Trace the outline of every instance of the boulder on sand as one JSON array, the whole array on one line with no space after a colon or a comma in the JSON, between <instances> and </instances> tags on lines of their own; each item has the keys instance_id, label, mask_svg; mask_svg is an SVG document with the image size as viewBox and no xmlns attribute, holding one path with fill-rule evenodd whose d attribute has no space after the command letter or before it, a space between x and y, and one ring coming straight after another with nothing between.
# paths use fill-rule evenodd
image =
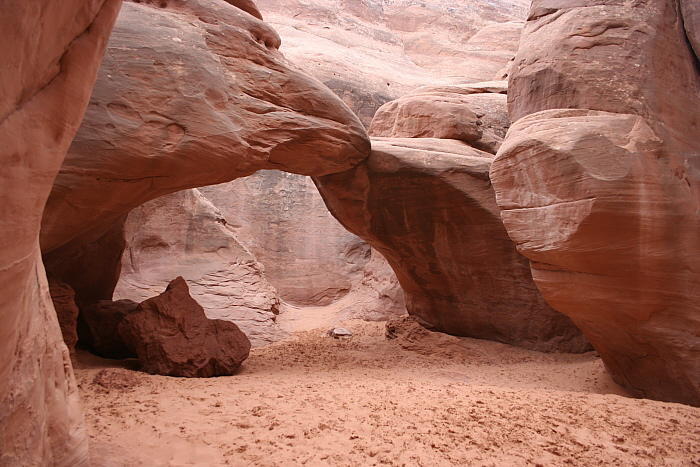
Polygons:
<instances>
[{"instance_id":1,"label":"boulder on sand","mask_svg":"<svg viewBox=\"0 0 700 467\"><path fill-rule=\"evenodd\" d=\"M134 351L143 370L149 373L171 376L196 377L206 377L232 375L249 355L251 344L245 334L232 322L220 320L211 320L206 317L203 309L190 295L186 281L180 276L172 281L161 295L142 302L135 311L122 320L119 326L119 333L128 347Z\"/></svg>"}]
</instances>

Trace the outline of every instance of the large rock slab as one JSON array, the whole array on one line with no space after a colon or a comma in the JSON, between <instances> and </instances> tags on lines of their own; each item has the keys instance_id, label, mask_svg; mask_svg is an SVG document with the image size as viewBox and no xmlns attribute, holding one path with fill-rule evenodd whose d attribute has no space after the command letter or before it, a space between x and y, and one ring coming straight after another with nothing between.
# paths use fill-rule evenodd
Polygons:
<instances>
[{"instance_id":1,"label":"large rock slab","mask_svg":"<svg viewBox=\"0 0 700 467\"><path fill-rule=\"evenodd\" d=\"M379 108L369 128L369 134L374 137L408 138L434 138L463 140L478 149L495 154L501 143L510 125L507 107L507 81L493 81L464 85L442 86L424 86L400 98L385 104Z\"/></svg>"},{"instance_id":2,"label":"large rock slab","mask_svg":"<svg viewBox=\"0 0 700 467\"><path fill-rule=\"evenodd\" d=\"M277 169L308 175L320 175L346 170L367 156L370 144L362 125L342 101L320 83L292 66L279 52L280 38L266 23L222 0L200 0L191 2L143 3L126 3L119 16L85 118L57 178L45 210L42 226L42 250L47 253L73 240L83 244L100 237L122 215L150 199L183 189L223 182L251 174L260 169Z\"/></svg>"},{"instance_id":3,"label":"large rock slab","mask_svg":"<svg viewBox=\"0 0 700 467\"><path fill-rule=\"evenodd\" d=\"M3 289L0 298L0 465L40 465L73 466L89 465L87 440L78 393L69 357L50 298L48 285L39 250L39 231L43 208L57 172L84 113L110 31L120 6L120 0L68 0L60 3L49 1L23 2L3 2L0 23L0 70L0 201L0 283Z\"/></svg>"},{"instance_id":4,"label":"large rock slab","mask_svg":"<svg viewBox=\"0 0 700 467\"><path fill-rule=\"evenodd\" d=\"M204 308L207 318L235 322L257 347L287 337L276 322L280 301L276 290L266 279L263 266L235 236L222 214L196 189L190 189L156 198L135 209L129 214L125 227L127 246L123 253L121 274L114 295L114 299L128 299L141 302L158 294L167 286L173 276L181 276L186 280L193 298Z\"/></svg>"},{"instance_id":5,"label":"large rock slab","mask_svg":"<svg viewBox=\"0 0 700 467\"><path fill-rule=\"evenodd\" d=\"M537 350L581 352L588 349L588 343L569 319L551 308L538 291L532 279L527 259L520 255L504 229L488 175L493 156L457 140L395 138L387 139L373 139L373 150L368 160L348 172L316 178L319 189L331 211L344 226L364 239L385 256L394 270L405 293L407 311L440 331L456 335L491 339Z\"/></svg>"},{"instance_id":6,"label":"large rock slab","mask_svg":"<svg viewBox=\"0 0 700 467\"><path fill-rule=\"evenodd\" d=\"M406 138L437 138L461 140L467 142L477 141L482 135L478 122L478 117L462 100L459 96L444 95L440 96L418 96L408 95L383 105L377 112L371 124L369 132L372 136Z\"/></svg>"},{"instance_id":7,"label":"large rock slab","mask_svg":"<svg viewBox=\"0 0 700 467\"><path fill-rule=\"evenodd\" d=\"M491 176L507 230L522 253L530 259L534 279L550 305L571 317L589 338L617 382L639 396L700 405L700 292L697 286L700 268L700 139L700 76L692 44L692 27L686 36L678 2L662 0L638 3L639 9L610 0L555 2L534 1L509 89L509 104L514 123L492 167Z\"/></svg>"},{"instance_id":8,"label":"large rock slab","mask_svg":"<svg viewBox=\"0 0 700 467\"><path fill-rule=\"evenodd\" d=\"M248 356L251 346L250 342L243 332L233 323L229 321L207 319L202 307L190 296L186 281L180 276L171 282L163 293L143 302L119 323L119 333L128 347L134 350L142 369L148 373L170 376L194 377L231 376Z\"/></svg>"}]
</instances>

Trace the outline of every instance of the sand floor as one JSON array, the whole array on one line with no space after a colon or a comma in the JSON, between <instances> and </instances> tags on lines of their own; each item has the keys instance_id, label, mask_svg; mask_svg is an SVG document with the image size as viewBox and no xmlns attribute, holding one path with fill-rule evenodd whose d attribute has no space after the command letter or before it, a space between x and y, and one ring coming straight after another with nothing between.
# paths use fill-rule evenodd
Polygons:
<instances>
[{"instance_id":1,"label":"sand floor","mask_svg":"<svg viewBox=\"0 0 700 467\"><path fill-rule=\"evenodd\" d=\"M355 334L348 340L333 339L321 329L297 332L290 340L254 350L236 376L205 379L185 379L150 375L132 370L135 362L105 360L80 352L75 373L82 395L94 466L226 465L247 466L367 466L376 465L433 466L464 465L487 466L522 465L635 466L700 465L700 409L682 405L630 398L609 378L596 354L570 355L531 352L496 343L417 331L386 339L384 323L350 321L343 324Z\"/></svg>"}]
</instances>

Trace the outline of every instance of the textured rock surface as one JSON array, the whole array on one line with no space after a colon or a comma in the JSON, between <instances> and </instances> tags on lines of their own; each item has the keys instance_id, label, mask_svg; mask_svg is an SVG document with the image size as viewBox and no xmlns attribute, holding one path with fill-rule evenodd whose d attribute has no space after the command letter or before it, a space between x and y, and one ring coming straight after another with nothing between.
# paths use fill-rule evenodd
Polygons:
<instances>
[{"instance_id":1,"label":"textured rock surface","mask_svg":"<svg viewBox=\"0 0 700 467\"><path fill-rule=\"evenodd\" d=\"M160 4L126 3L119 16L85 118L55 182L42 222L42 248L46 253L75 239L84 244L101 236L122 215L146 201L181 189L228 181L268 167L302 174L319 175L345 170L366 157L370 144L360 122L334 94L287 62L278 50L279 37L267 24L221 0L201 0L189 2L171 2L160 8Z\"/></svg>"},{"instance_id":2,"label":"textured rock surface","mask_svg":"<svg viewBox=\"0 0 700 467\"><path fill-rule=\"evenodd\" d=\"M221 211L238 240L248 248L258 261L265 265L265 276L277 289L282 300L295 306L320 306L327 305L345 296L353 286L362 280L364 269L370 258L370 247L362 240L342 227L328 211L312 181L307 177L276 171L261 171L251 176L225 184L201 188L201 192Z\"/></svg>"},{"instance_id":3,"label":"textured rock surface","mask_svg":"<svg viewBox=\"0 0 700 467\"><path fill-rule=\"evenodd\" d=\"M63 340L71 354L75 354L75 346L78 342L77 321L79 310L75 302L75 293L69 285L59 280L49 277L48 282L51 299L56 312Z\"/></svg>"},{"instance_id":4,"label":"textured rock surface","mask_svg":"<svg viewBox=\"0 0 700 467\"><path fill-rule=\"evenodd\" d=\"M492 156L454 139L373 139L373 149L369 159L350 171L317 178L319 189L331 211L347 228L366 240L384 255L392 266L406 295L406 305L409 313L446 333L496 340L528 348L549 351L583 351L589 347L580 332L567 317L553 310L545 302L531 278L528 261L518 253L503 227L488 174Z\"/></svg>"},{"instance_id":5,"label":"textured rock surface","mask_svg":"<svg viewBox=\"0 0 700 467\"><path fill-rule=\"evenodd\" d=\"M282 50L288 58L298 64L329 87L345 101L368 127L376 110L384 103L406 94L417 87L427 84L447 84L488 80L503 74L502 70L516 53L522 22L527 16L528 0L498 0L487 2L459 2L443 0L394 0L390 1L368 0L317 0L310 2L299 0L259 0L258 4L265 18L281 35L283 42Z\"/></svg>"},{"instance_id":6,"label":"textured rock surface","mask_svg":"<svg viewBox=\"0 0 700 467\"><path fill-rule=\"evenodd\" d=\"M95 354L105 358L120 359L132 357L136 357L135 353L126 346L118 331L118 327L122 320L136 309L140 303L125 299L116 301L102 300L81 309L81 325L79 329L81 342L86 344Z\"/></svg>"},{"instance_id":7,"label":"textured rock surface","mask_svg":"<svg viewBox=\"0 0 700 467\"><path fill-rule=\"evenodd\" d=\"M677 2L670 0L631 2L636 8L610 0L568 2L561 5L539 0L534 2L512 76L509 103L514 123L490 171L505 226L521 252L530 258L534 280L551 305L571 317L584 331L618 382L639 396L700 405L700 320L698 278L700 267L700 243L698 211L700 196L700 78L697 58L689 44L693 43L692 26L685 32ZM686 12L686 28L692 21L692 5ZM694 2L681 2L686 8Z\"/></svg>"},{"instance_id":8,"label":"textured rock surface","mask_svg":"<svg viewBox=\"0 0 700 467\"><path fill-rule=\"evenodd\" d=\"M42 211L55 176L83 115L111 27L118 12L120 0L69 0L65 2L0 2L3 14L0 20L0 70L0 182L0 280L2 291L0 297L0 465L39 465L76 466L89 464L88 451L83 419L68 351L62 340L39 251L39 233Z\"/></svg>"},{"instance_id":9,"label":"textured rock surface","mask_svg":"<svg viewBox=\"0 0 700 467\"><path fill-rule=\"evenodd\" d=\"M119 332L127 345L135 351L142 369L148 373L172 376L201 377L232 375L248 356L251 345L244 333L231 321L211 320L205 316L203 308L190 296L186 281L180 276L172 281L161 295L142 302L137 309L122 320L119 326Z\"/></svg>"},{"instance_id":10,"label":"textured rock surface","mask_svg":"<svg viewBox=\"0 0 700 467\"><path fill-rule=\"evenodd\" d=\"M222 215L196 188L159 197L130 212L125 228L128 246L124 251L121 275L114 294L115 299L129 299L140 302L156 295L165 288L173 276L180 275L187 281L193 297L204 309L208 318L234 321L250 338L254 345L262 345L279 339L287 335L276 325L276 315L279 310L279 299L276 290L266 279L261 265L228 228Z\"/></svg>"}]
</instances>

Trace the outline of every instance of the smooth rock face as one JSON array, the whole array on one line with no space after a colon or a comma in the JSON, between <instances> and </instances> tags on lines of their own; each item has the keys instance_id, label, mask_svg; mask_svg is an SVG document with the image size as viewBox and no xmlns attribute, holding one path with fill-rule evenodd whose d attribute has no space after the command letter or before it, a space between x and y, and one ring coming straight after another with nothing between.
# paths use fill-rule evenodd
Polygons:
<instances>
[{"instance_id":1,"label":"smooth rock face","mask_svg":"<svg viewBox=\"0 0 700 467\"><path fill-rule=\"evenodd\" d=\"M700 75L693 49L692 8L684 1L687 36L677 2L669 0L634 2L636 9L612 0L556 2L534 1L511 81L508 104L515 121L492 167L491 176L507 230L521 252L530 259L534 279L550 305L571 317L589 338L617 382L639 396L700 405L700 292L697 286L700 263L699 207L700 201Z\"/></svg>"},{"instance_id":2,"label":"smooth rock face","mask_svg":"<svg viewBox=\"0 0 700 467\"><path fill-rule=\"evenodd\" d=\"M385 256L393 268L405 293L408 312L433 326L437 330L451 334L489 339L543 351L586 351L589 346L582 334L567 317L553 310L544 300L532 280L527 259L519 254L503 227L488 176L492 156L457 140L395 138L391 139L373 139L373 149L369 159L350 171L317 178L319 189L331 211L344 226L364 239Z\"/></svg>"},{"instance_id":3,"label":"smooth rock face","mask_svg":"<svg viewBox=\"0 0 700 467\"><path fill-rule=\"evenodd\" d=\"M321 175L346 170L366 157L370 144L361 123L332 92L288 63L279 52L279 37L267 24L222 0L170 1L161 9L160 4L126 3L119 16L85 118L56 180L42 220L42 250L47 253L73 240L85 244L103 235L120 216L150 199L186 188L225 182L266 168L310 175Z\"/></svg>"},{"instance_id":4,"label":"smooth rock face","mask_svg":"<svg viewBox=\"0 0 700 467\"><path fill-rule=\"evenodd\" d=\"M78 334L76 325L78 317L80 311L75 302L75 293L69 285L59 280L49 277L48 282L51 299L55 309L59 324L63 340L71 354L75 354L75 346L78 341Z\"/></svg>"},{"instance_id":5,"label":"smooth rock face","mask_svg":"<svg viewBox=\"0 0 700 467\"><path fill-rule=\"evenodd\" d=\"M365 267L370 259L370 247L362 240L342 227L329 212L310 178L277 171L261 171L251 176L220 185L205 187L199 189L222 213L227 222L227 226L265 268L265 276L276 289L284 302L297 306L325 306L344 297L363 277Z\"/></svg>"},{"instance_id":6,"label":"smooth rock face","mask_svg":"<svg viewBox=\"0 0 700 467\"><path fill-rule=\"evenodd\" d=\"M204 377L232 375L235 371L248 356L251 346L250 342L243 332L232 322L220 320L210 320L205 316L203 308L190 296L186 281L181 276L172 281L161 295L142 302L135 311L123 319L119 326L119 332L127 346L135 351L142 369L148 373L172 376L195 377Z\"/></svg>"},{"instance_id":7,"label":"smooth rock face","mask_svg":"<svg viewBox=\"0 0 700 467\"><path fill-rule=\"evenodd\" d=\"M0 465L45 465L70 466L89 465L88 448L80 402L69 357L50 298L48 284L40 256L38 239L42 211L56 174L85 110L107 39L121 2L117 0L68 0L64 2L43 1L29 2L2 2L3 15L0 21L0 70L0 200L0 284L0 412Z\"/></svg>"},{"instance_id":8,"label":"smooth rock face","mask_svg":"<svg viewBox=\"0 0 700 467\"><path fill-rule=\"evenodd\" d=\"M425 84L450 84L488 80L503 76L505 68L517 51L520 33L530 0L497 0L486 2L463 2L439 0L394 0L390 1L368 0L315 0L311 2L295 0L257 0L267 22L279 32L283 40L282 50L289 59L301 66L335 92L359 116L367 129L377 109L386 102L396 99Z\"/></svg>"},{"instance_id":9,"label":"smooth rock face","mask_svg":"<svg viewBox=\"0 0 700 467\"><path fill-rule=\"evenodd\" d=\"M406 96L386 104L378 110L368 132L373 136L407 138L439 138L461 140L467 142L478 140L481 136L477 115L457 97L447 95L443 96Z\"/></svg>"},{"instance_id":10,"label":"smooth rock face","mask_svg":"<svg viewBox=\"0 0 700 467\"><path fill-rule=\"evenodd\" d=\"M114 299L128 299L140 302L152 297L164 289L174 275L180 275L187 281L193 297L204 309L208 318L235 322L257 347L280 339L286 336L276 323L276 316L279 311L279 298L276 290L266 279L262 266L227 227L227 223L221 213L195 188L164 196L148 202L131 212L125 226L127 245L123 255L121 275L114 294Z\"/></svg>"},{"instance_id":11,"label":"smooth rock face","mask_svg":"<svg viewBox=\"0 0 700 467\"><path fill-rule=\"evenodd\" d=\"M120 359L136 357L135 353L125 344L118 331L118 327L122 320L136 309L140 303L125 299L116 301L102 300L81 309L81 322L84 326L79 327L81 341L87 344L93 353L104 358Z\"/></svg>"}]
</instances>

